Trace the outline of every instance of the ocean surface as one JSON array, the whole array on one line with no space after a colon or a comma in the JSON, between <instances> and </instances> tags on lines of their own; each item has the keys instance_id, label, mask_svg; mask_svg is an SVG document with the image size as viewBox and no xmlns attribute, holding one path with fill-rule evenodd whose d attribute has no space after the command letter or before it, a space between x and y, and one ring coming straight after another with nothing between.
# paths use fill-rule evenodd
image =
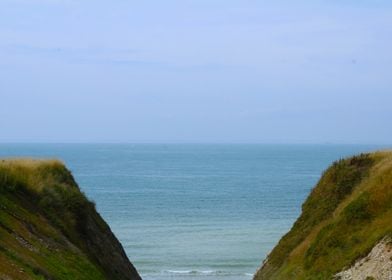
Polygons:
<instances>
[{"instance_id":1,"label":"ocean surface","mask_svg":"<svg viewBox=\"0 0 392 280\"><path fill-rule=\"evenodd\" d=\"M88 197L96 202L97 208L121 242L127 254L145 280L249 280L262 261L284 233L288 231L300 213L300 207L309 192L332 161L349 155L384 148L380 146L338 145L265 145L149 144L0 144L0 157L25 157L58 158L65 162Z\"/></svg>"}]
</instances>

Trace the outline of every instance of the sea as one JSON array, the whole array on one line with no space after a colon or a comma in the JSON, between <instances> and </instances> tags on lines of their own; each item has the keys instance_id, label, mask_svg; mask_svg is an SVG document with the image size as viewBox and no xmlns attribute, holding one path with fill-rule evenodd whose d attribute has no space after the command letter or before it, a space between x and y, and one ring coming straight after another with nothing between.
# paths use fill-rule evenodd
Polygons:
<instances>
[{"instance_id":1,"label":"sea","mask_svg":"<svg viewBox=\"0 0 392 280\"><path fill-rule=\"evenodd\" d=\"M110 226L144 280L250 280L269 252L290 228L300 213L302 204L322 173L333 161L354 154L381 149L387 147L372 145L287 145L247 144L0 144L0 157L56 158L62 160L72 172L83 192L96 203L97 209Z\"/></svg>"}]
</instances>

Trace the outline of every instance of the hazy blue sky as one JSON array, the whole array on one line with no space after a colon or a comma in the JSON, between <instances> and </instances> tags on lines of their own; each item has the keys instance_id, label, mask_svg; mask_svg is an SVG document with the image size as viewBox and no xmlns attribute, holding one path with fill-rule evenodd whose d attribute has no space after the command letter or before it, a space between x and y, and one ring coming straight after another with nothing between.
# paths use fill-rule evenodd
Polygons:
<instances>
[{"instance_id":1,"label":"hazy blue sky","mask_svg":"<svg viewBox=\"0 0 392 280\"><path fill-rule=\"evenodd\" d=\"M116 0L0 0L0 142L247 142L283 143L287 142L380 143L392 143L392 1L331 0L319 1L194 0L138 1Z\"/></svg>"}]
</instances>

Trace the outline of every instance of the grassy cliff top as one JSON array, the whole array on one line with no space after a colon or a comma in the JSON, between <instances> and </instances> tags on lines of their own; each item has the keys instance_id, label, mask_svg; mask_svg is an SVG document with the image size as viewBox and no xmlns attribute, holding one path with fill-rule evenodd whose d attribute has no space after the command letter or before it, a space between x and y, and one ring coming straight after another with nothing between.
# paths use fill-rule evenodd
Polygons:
<instances>
[{"instance_id":1,"label":"grassy cliff top","mask_svg":"<svg viewBox=\"0 0 392 280\"><path fill-rule=\"evenodd\" d=\"M41 193L45 187L61 184L64 186L75 188L77 185L71 173L60 160L52 159L43 159L21 158L0 159L0 188L5 188L20 187L35 193Z\"/></svg>"},{"instance_id":2,"label":"grassy cliff top","mask_svg":"<svg viewBox=\"0 0 392 280\"><path fill-rule=\"evenodd\" d=\"M80 190L71 173L61 161L53 160L14 159L1 159L0 164L0 279L141 279L128 259L122 247L105 222L96 211L94 203L90 202Z\"/></svg>"},{"instance_id":3,"label":"grassy cliff top","mask_svg":"<svg viewBox=\"0 0 392 280\"><path fill-rule=\"evenodd\" d=\"M358 259L366 255L378 241L384 237L392 234L392 151L382 151L369 154L363 154L334 162L323 174L320 180L302 206L302 213L291 229L279 242L269 255L255 276L255 280L264 279L331 279L334 274L350 266Z\"/></svg>"}]
</instances>

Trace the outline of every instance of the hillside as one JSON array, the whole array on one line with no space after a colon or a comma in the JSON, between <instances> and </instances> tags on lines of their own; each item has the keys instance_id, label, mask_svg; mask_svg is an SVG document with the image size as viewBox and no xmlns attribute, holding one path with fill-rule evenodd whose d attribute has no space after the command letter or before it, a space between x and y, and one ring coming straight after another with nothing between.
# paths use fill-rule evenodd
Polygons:
<instances>
[{"instance_id":1,"label":"hillside","mask_svg":"<svg viewBox=\"0 0 392 280\"><path fill-rule=\"evenodd\" d=\"M368 154L363 154L335 162L324 174L305 202L302 207L302 213L291 229L279 242L269 255L255 275L254 280L271 279L368 279L392 279L392 257L389 256L391 251L392 217L392 152L387 151Z\"/></svg>"},{"instance_id":2,"label":"hillside","mask_svg":"<svg viewBox=\"0 0 392 280\"><path fill-rule=\"evenodd\" d=\"M127 279L134 280L141 279L137 272L128 259L121 245L113 234L108 226L95 209L95 205L86 198L80 191L70 172L59 161L23 160L0 160L0 279L95 279Z\"/></svg>"}]
</instances>

